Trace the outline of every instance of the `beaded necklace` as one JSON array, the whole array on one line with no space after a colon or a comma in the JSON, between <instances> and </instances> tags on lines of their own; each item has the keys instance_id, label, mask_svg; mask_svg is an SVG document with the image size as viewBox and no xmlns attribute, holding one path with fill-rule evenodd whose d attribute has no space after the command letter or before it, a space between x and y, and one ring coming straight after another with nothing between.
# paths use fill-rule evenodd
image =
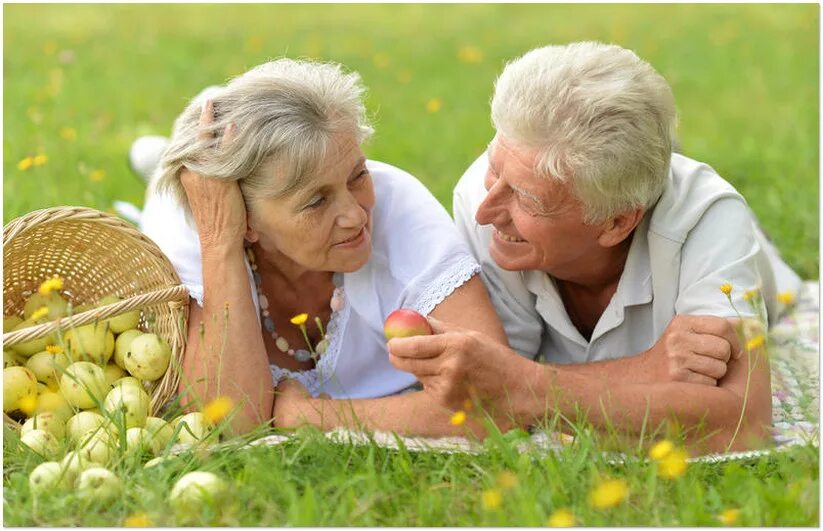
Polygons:
<instances>
[{"instance_id":1,"label":"beaded necklace","mask_svg":"<svg viewBox=\"0 0 823 531\"><path fill-rule=\"evenodd\" d=\"M311 359L317 361L326 351L334 333L335 315L344 307L344 296L341 273L334 273L332 279L335 286L330 302L332 313L326 330L322 338L313 349L309 343L309 350L303 349L293 349L285 338L277 334L274 322L269 311L269 300L263 293L261 288L262 278L258 271L255 254L250 246L246 246L246 250L255 284L263 325L274 341L276 346L280 351L293 357L300 362L305 362ZM319 319L315 319L319 328L323 332ZM304 331L304 336L308 342L308 338Z\"/></svg>"}]
</instances>

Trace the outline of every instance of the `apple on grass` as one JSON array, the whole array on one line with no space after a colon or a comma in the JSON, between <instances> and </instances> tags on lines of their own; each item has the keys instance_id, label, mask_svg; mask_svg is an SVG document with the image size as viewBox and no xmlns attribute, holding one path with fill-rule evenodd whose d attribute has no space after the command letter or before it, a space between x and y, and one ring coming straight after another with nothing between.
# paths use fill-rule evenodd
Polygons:
<instances>
[{"instance_id":1,"label":"apple on grass","mask_svg":"<svg viewBox=\"0 0 823 531\"><path fill-rule=\"evenodd\" d=\"M384 322L384 334L387 340L394 338L401 338L422 335L431 335L433 331L426 317L414 310L402 308L391 312Z\"/></svg>"},{"instance_id":2,"label":"apple on grass","mask_svg":"<svg viewBox=\"0 0 823 531\"><path fill-rule=\"evenodd\" d=\"M81 498L106 503L110 502L119 497L122 491L122 484L120 479L113 473L104 467L94 466L82 471L77 479L76 486L77 495Z\"/></svg>"},{"instance_id":3,"label":"apple on grass","mask_svg":"<svg viewBox=\"0 0 823 531\"><path fill-rule=\"evenodd\" d=\"M29 476L29 485L31 493L36 496L54 490L60 486L62 471L60 463L51 461L41 463L33 469Z\"/></svg>"},{"instance_id":4,"label":"apple on grass","mask_svg":"<svg viewBox=\"0 0 823 531\"><path fill-rule=\"evenodd\" d=\"M170 492L169 502L179 520L183 523L196 521L203 514L205 506L216 510L225 500L229 493L226 483L213 473L201 471L195 471L184 475L175 484Z\"/></svg>"},{"instance_id":5,"label":"apple on grass","mask_svg":"<svg viewBox=\"0 0 823 531\"><path fill-rule=\"evenodd\" d=\"M21 436L20 441L36 453L47 458L56 456L59 450L59 444L56 438L50 433L41 429L32 429Z\"/></svg>"}]
</instances>

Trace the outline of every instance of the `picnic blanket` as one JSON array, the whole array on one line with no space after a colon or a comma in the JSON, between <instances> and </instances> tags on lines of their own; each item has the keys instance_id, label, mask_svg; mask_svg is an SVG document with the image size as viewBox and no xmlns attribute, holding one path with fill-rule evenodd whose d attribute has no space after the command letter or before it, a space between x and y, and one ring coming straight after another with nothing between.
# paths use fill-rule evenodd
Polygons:
<instances>
[{"instance_id":1,"label":"picnic blanket","mask_svg":"<svg viewBox=\"0 0 823 531\"><path fill-rule=\"evenodd\" d=\"M774 446L768 449L707 455L691 458L690 461L716 462L751 458L790 448L796 445L814 444L819 447L819 281L808 281L803 284L794 303L770 330L769 352L772 374L773 404L773 430ZM402 446L412 451L457 452L478 453L483 451L483 443L460 437L430 438L420 437L404 437L382 432L367 433L337 428L325 435L329 440L343 444L372 444L395 449ZM518 445L521 451L549 451L556 450L571 442L571 437L554 433L536 432ZM282 435L270 435L251 442L251 446L278 444L288 441L290 437ZM617 454L614 460L621 460Z\"/></svg>"}]
</instances>

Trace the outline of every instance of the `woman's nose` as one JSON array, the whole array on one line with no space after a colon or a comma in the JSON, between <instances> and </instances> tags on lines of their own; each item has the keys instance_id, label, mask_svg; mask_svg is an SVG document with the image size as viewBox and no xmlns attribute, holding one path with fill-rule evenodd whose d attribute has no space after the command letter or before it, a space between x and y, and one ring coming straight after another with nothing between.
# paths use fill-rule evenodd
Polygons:
<instances>
[{"instance_id":1,"label":"woman's nose","mask_svg":"<svg viewBox=\"0 0 823 531\"><path fill-rule=\"evenodd\" d=\"M338 225L343 228L356 228L365 225L368 220L368 214L366 208L352 195L350 195L337 218Z\"/></svg>"}]
</instances>

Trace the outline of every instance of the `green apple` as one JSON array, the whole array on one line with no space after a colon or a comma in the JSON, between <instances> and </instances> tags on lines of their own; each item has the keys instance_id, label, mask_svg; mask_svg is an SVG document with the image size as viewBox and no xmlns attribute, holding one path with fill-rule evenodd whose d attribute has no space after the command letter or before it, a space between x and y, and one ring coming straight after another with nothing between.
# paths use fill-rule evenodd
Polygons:
<instances>
[{"instance_id":1,"label":"green apple","mask_svg":"<svg viewBox=\"0 0 823 531\"><path fill-rule=\"evenodd\" d=\"M18 356L28 358L34 354L45 350L46 346L57 343L57 338L56 333L52 333L39 339L35 339L25 342L16 344L10 347ZM26 320L16 326L13 331L21 330L33 326L50 322L45 318L35 320Z\"/></svg>"},{"instance_id":2,"label":"green apple","mask_svg":"<svg viewBox=\"0 0 823 531\"><path fill-rule=\"evenodd\" d=\"M108 424L108 420L100 414L89 411L82 411L71 417L66 423L68 438L73 442L78 443L83 435L91 431L104 431Z\"/></svg>"},{"instance_id":3,"label":"green apple","mask_svg":"<svg viewBox=\"0 0 823 531\"><path fill-rule=\"evenodd\" d=\"M25 319L29 319L35 311L44 306L48 308L48 320L53 320L66 315L68 303L57 291L51 291L48 295L43 295L36 291L24 304L24 315Z\"/></svg>"},{"instance_id":4,"label":"green apple","mask_svg":"<svg viewBox=\"0 0 823 531\"><path fill-rule=\"evenodd\" d=\"M72 358L77 361L91 361L101 366L106 365L113 354L115 341L113 334L105 322L98 322L72 328L65 333L64 342Z\"/></svg>"},{"instance_id":5,"label":"green apple","mask_svg":"<svg viewBox=\"0 0 823 531\"><path fill-rule=\"evenodd\" d=\"M62 440L66 435L66 429L65 420L56 414L51 412L39 413L25 421L21 428L21 434L24 434L35 429L40 429L49 432L58 440Z\"/></svg>"},{"instance_id":6,"label":"green apple","mask_svg":"<svg viewBox=\"0 0 823 531\"><path fill-rule=\"evenodd\" d=\"M145 390L143 384L136 378L132 376L125 376L113 382L112 387L127 386L134 386L141 389Z\"/></svg>"},{"instance_id":7,"label":"green apple","mask_svg":"<svg viewBox=\"0 0 823 531\"><path fill-rule=\"evenodd\" d=\"M127 376L126 371L114 363L109 362L104 368L104 373L107 383L109 387L113 387L114 383L119 380Z\"/></svg>"},{"instance_id":8,"label":"green apple","mask_svg":"<svg viewBox=\"0 0 823 531\"><path fill-rule=\"evenodd\" d=\"M113 473L105 468L93 466L82 471L76 481L76 492L81 499L85 499L99 501L105 503L110 503L120 496L122 491L122 484L119 478Z\"/></svg>"},{"instance_id":9,"label":"green apple","mask_svg":"<svg viewBox=\"0 0 823 531\"><path fill-rule=\"evenodd\" d=\"M25 365L25 359L20 357L13 351L9 349L3 349L4 364L4 368L8 367Z\"/></svg>"},{"instance_id":10,"label":"green apple","mask_svg":"<svg viewBox=\"0 0 823 531\"><path fill-rule=\"evenodd\" d=\"M129 350L132 340L144 333L137 329L131 329L123 332L118 335L115 342L114 363L125 370L126 369L125 362L125 357Z\"/></svg>"},{"instance_id":11,"label":"green apple","mask_svg":"<svg viewBox=\"0 0 823 531\"><path fill-rule=\"evenodd\" d=\"M115 387L109 391L104 400L103 404L103 408L109 418L117 419L123 414L125 421L126 428L137 427L143 427L149 413L150 401L150 397L144 390L133 385L126 384Z\"/></svg>"},{"instance_id":12,"label":"green apple","mask_svg":"<svg viewBox=\"0 0 823 531\"><path fill-rule=\"evenodd\" d=\"M179 520L183 523L197 519L203 512L203 507L210 506L216 509L224 502L229 493L226 483L216 475L210 472L194 471L184 475L176 482L170 493L169 502Z\"/></svg>"},{"instance_id":13,"label":"green apple","mask_svg":"<svg viewBox=\"0 0 823 531\"><path fill-rule=\"evenodd\" d=\"M113 333L118 334L130 329L134 329L138 326L140 317L140 310L134 310L111 318L107 320ZM109 295L99 300L96 306L101 306L115 303L124 299L116 295Z\"/></svg>"},{"instance_id":14,"label":"green apple","mask_svg":"<svg viewBox=\"0 0 823 531\"><path fill-rule=\"evenodd\" d=\"M105 465L111 460L116 445L116 441L110 433L102 429L89 431L80 436L78 448L83 451L90 461L100 464Z\"/></svg>"},{"instance_id":15,"label":"green apple","mask_svg":"<svg viewBox=\"0 0 823 531\"><path fill-rule=\"evenodd\" d=\"M179 423L183 425L178 434L178 443L194 444L206 439L214 429L214 425L200 412L193 412L181 416L175 419L172 423L172 428L176 430Z\"/></svg>"},{"instance_id":16,"label":"green apple","mask_svg":"<svg viewBox=\"0 0 823 531\"><path fill-rule=\"evenodd\" d=\"M31 493L36 496L54 490L59 487L61 478L62 469L59 462L49 461L40 464L33 469L29 476L29 485Z\"/></svg>"},{"instance_id":17,"label":"green apple","mask_svg":"<svg viewBox=\"0 0 823 531\"><path fill-rule=\"evenodd\" d=\"M19 409L21 404L21 400L31 400L33 406L36 406L37 393L36 378L33 372L25 367L16 366L12 367L4 368L3 375L3 412L10 412Z\"/></svg>"},{"instance_id":18,"label":"green apple","mask_svg":"<svg viewBox=\"0 0 823 531\"><path fill-rule=\"evenodd\" d=\"M76 414L74 410L69 404L60 392L47 390L39 394L35 413L51 412L62 418L64 422Z\"/></svg>"},{"instance_id":19,"label":"green apple","mask_svg":"<svg viewBox=\"0 0 823 531\"><path fill-rule=\"evenodd\" d=\"M145 428L139 427L134 427L126 429L126 452L130 454L142 454L147 451L154 455L159 453L156 442L153 439L151 435Z\"/></svg>"},{"instance_id":20,"label":"green apple","mask_svg":"<svg viewBox=\"0 0 823 531\"><path fill-rule=\"evenodd\" d=\"M172 456L159 456L151 459L144 464L144 470L166 462L171 461Z\"/></svg>"},{"instance_id":21,"label":"green apple","mask_svg":"<svg viewBox=\"0 0 823 531\"><path fill-rule=\"evenodd\" d=\"M59 387L59 378L65 370L72 362L70 358L64 353L53 354L47 351L42 351L31 356L26 362L26 367L32 371L39 382L45 383L50 390L57 391Z\"/></svg>"},{"instance_id":22,"label":"green apple","mask_svg":"<svg viewBox=\"0 0 823 531\"><path fill-rule=\"evenodd\" d=\"M93 408L98 403L103 400L108 390L103 369L94 363L82 361L78 361L70 365L61 376L60 387L69 404L82 409Z\"/></svg>"},{"instance_id":23,"label":"green apple","mask_svg":"<svg viewBox=\"0 0 823 531\"><path fill-rule=\"evenodd\" d=\"M21 435L20 441L37 453L47 458L56 456L59 450L59 444L56 438L50 433L42 429L33 429Z\"/></svg>"},{"instance_id":24,"label":"green apple","mask_svg":"<svg viewBox=\"0 0 823 531\"><path fill-rule=\"evenodd\" d=\"M161 450L168 446L174 434L174 430L170 424L163 419L157 417L147 416L145 423L145 429L151 434L152 438L155 442L157 448Z\"/></svg>"},{"instance_id":25,"label":"green apple","mask_svg":"<svg viewBox=\"0 0 823 531\"><path fill-rule=\"evenodd\" d=\"M67 453L60 463L63 483L66 486L73 487L78 476L82 471L92 466L92 462L89 460L87 452L83 450L75 450Z\"/></svg>"},{"instance_id":26,"label":"green apple","mask_svg":"<svg viewBox=\"0 0 823 531\"><path fill-rule=\"evenodd\" d=\"M162 377L169 365L171 357L171 349L166 341L155 334L147 333L139 336L132 340L129 350L126 354L124 361L126 370L133 376L139 379L153 381Z\"/></svg>"},{"instance_id":27,"label":"green apple","mask_svg":"<svg viewBox=\"0 0 823 531\"><path fill-rule=\"evenodd\" d=\"M4 315L3 320L3 334L7 333L12 330L18 325L23 322L24 319L20 317L15 315L7 316Z\"/></svg>"}]
</instances>

